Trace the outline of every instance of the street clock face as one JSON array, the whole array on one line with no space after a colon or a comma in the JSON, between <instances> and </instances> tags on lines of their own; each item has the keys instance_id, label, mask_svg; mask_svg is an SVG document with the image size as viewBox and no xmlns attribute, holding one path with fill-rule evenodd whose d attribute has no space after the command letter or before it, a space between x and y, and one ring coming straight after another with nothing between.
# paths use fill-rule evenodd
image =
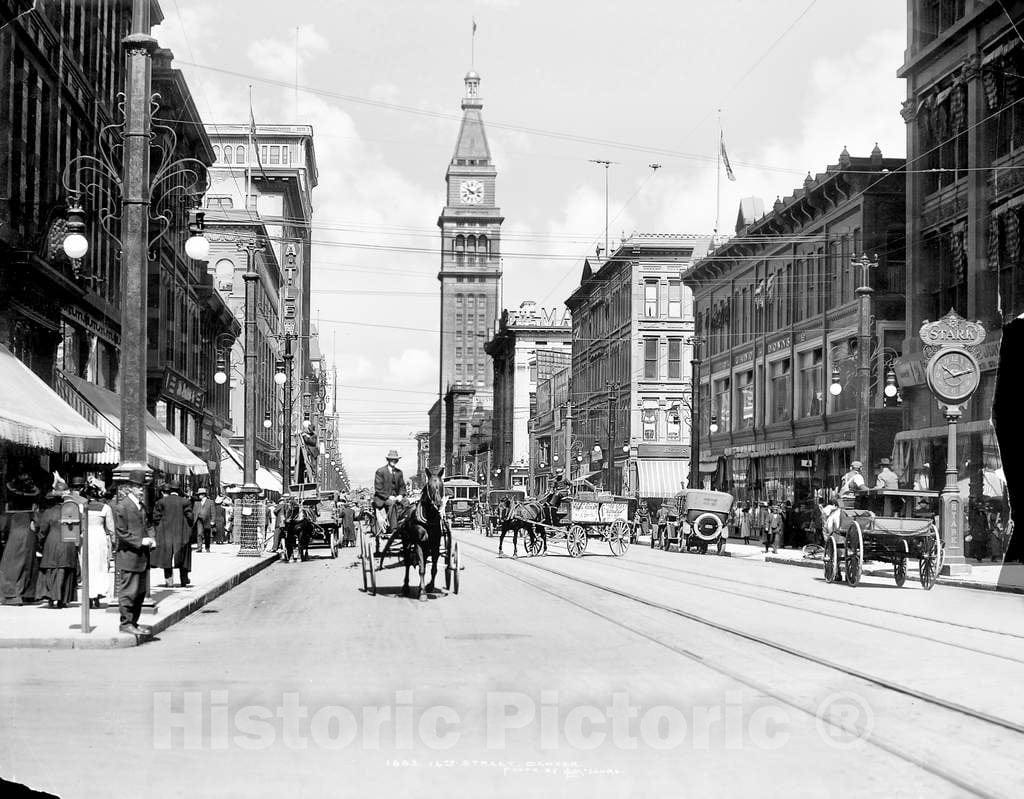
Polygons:
<instances>
[{"instance_id":1,"label":"street clock face","mask_svg":"<svg viewBox=\"0 0 1024 799\"><path fill-rule=\"evenodd\" d=\"M462 203L474 205L482 203L484 198L484 187L481 181L475 180L467 180L460 183L460 199Z\"/></svg>"},{"instance_id":2,"label":"street clock face","mask_svg":"<svg viewBox=\"0 0 1024 799\"><path fill-rule=\"evenodd\" d=\"M968 351L958 348L949 348L940 351L930 359L926 368L928 382L933 392L942 400L951 404L958 404L969 398L978 387L980 380L980 367L976 360Z\"/></svg>"}]
</instances>

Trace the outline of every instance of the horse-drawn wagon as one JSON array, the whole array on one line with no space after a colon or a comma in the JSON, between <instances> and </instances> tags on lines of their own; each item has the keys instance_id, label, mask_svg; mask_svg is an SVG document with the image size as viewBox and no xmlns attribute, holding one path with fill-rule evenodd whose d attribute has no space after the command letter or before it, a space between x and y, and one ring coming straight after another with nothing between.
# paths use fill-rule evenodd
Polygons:
<instances>
[{"instance_id":1,"label":"horse-drawn wagon","mask_svg":"<svg viewBox=\"0 0 1024 799\"><path fill-rule=\"evenodd\" d=\"M485 536L490 537L499 532L502 524L506 519L514 503L520 503L526 501L526 492L522 489L495 489L487 493L486 504L483 508L484 516L481 526Z\"/></svg>"},{"instance_id":2,"label":"horse-drawn wagon","mask_svg":"<svg viewBox=\"0 0 1024 799\"><path fill-rule=\"evenodd\" d=\"M293 552L297 549L300 560L304 561L308 559L310 545L317 539L329 548L331 558L336 558L338 550L338 525L332 502L323 498L316 483L293 484L289 488L289 495L282 499L281 511L282 529L286 560L292 560Z\"/></svg>"},{"instance_id":3,"label":"horse-drawn wagon","mask_svg":"<svg viewBox=\"0 0 1024 799\"><path fill-rule=\"evenodd\" d=\"M859 502L860 508L835 508L825 521L824 575L826 582L838 582L844 579L847 584L855 587L860 581L866 561L891 563L896 585L902 587L906 581L908 559L917 558L921 586L926 590L931 590L942 567L944 551L936 516L938 493L929 491L881 489L866 492Z\"/></svg>"}]
</instances>

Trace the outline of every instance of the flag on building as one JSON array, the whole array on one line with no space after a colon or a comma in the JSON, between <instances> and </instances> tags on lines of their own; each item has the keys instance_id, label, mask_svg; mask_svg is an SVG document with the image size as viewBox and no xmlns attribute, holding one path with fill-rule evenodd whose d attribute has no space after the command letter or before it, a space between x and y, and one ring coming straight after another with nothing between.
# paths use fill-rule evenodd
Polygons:
<instances>
[{"instance_id":1,"label":"flag on building","mask_svg":"<svg viewBox=\"0 0 1024 799\"><path fill-rule=\"evenodd\" d=\"M251 146L261 173L264 178L267 178L262 162L259 143L257 137L256 125L252 106L250 102L250 129L249 133L251 141Z\"/></svg>"},{"instance_id":2,"label":"flag on building","mask_svg":"<svg viewBox=\"0 0 1024 799\"><path fill-rule=\"evenodd\" d=\"M475 34L477 30L477 24L474 17L472 20L472 32L475 36Z\"/></svg>"},{"instance_id":3,"label":"flag on building","mask_svg":"<svg viewBox=\"0 0 1024 799\"><path fill-rule=\"evenodd\" d=\"M728 179L732 181L737 180L731 166L727 153L724 141L724 133L720 132L720 150L722 162L724 165Z\"/></svg>"}]
</instances>

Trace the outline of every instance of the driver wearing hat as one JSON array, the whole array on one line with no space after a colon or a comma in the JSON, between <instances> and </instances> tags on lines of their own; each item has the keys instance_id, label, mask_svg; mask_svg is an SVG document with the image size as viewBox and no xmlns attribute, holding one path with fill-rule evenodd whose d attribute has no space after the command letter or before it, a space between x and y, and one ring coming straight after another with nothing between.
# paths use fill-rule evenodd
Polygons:
<instances>
[{"instance_id":1,"label":"driver wearing hat","mask_svg":"<svg viewBox=\"0 0 1024 799\"><path fill-rule=\"evenodd\" d=\"M853 507L853 502L857 494L867 490L867 486L864 478L861 472L862 464L859 460L854 460L851 464L849 470L844 475L841 482L840 493L840 498L843 505L847 508Z\"/></svg>"},{"instance_id":2,"label":"driver wearing hat","mask_svg":"<svg viewBox=\"0 0 1024 799\"><path fill-rule=\"evenodd\" d=\"M891 462L889 458L882 458L879 463L879 469L876 480L875 489L897 489L899 485L898 475L891 469Z\"/></svg>"},{"instance_id":3,"label":"driver wearing hat","mask_svg":"<svg viewBox=\"0 0 1024 799\"><path fill-rule=\"evenodd\" d=\"M391 449L386 456L386 465L379 468L375 471L373 501L379 522L386 522L387 530L394 530L397 524L398 512L398 503L406 495L406 486L403 473L397 466L400 456L396 449Z\"/></svg>"}]
</instances>

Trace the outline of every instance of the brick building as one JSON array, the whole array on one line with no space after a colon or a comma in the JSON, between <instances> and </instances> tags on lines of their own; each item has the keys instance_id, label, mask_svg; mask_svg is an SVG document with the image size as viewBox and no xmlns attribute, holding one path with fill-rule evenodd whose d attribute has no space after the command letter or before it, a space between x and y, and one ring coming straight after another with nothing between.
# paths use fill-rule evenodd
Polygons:
<instances>
[{"instance_id":1,"label":"brick building","mask_svg":"<svg viewBox=\"0 0 1024 799\"><path fill-rule=\"evenodd\" d=\"M699 384L699 430L702 466L712 475L711 484L744 498L807 501L812 489L835 485L853 458L864 460L866 471L890 452L902 416L898 408L884 407L885 375L902 352L905 335L904 209L903 159L884 159L877 147L868 158L851 158L844 148L838 163L807 179L792 195L777 199L768 214L757 218L750 199L741 205L734 238L715 248L683 277L694 293L697 335L705 341ZM870 331L871 409L858 415L858 288L863 280L852 258L865 252L878 255L879 266L871 276L873 327ZM860 424L868 425L869 453L854 454ZM837 397L828 391L833 381L843 388ZM712 418L718 431L710 434Z\"/></svg>"}]
</instances>

